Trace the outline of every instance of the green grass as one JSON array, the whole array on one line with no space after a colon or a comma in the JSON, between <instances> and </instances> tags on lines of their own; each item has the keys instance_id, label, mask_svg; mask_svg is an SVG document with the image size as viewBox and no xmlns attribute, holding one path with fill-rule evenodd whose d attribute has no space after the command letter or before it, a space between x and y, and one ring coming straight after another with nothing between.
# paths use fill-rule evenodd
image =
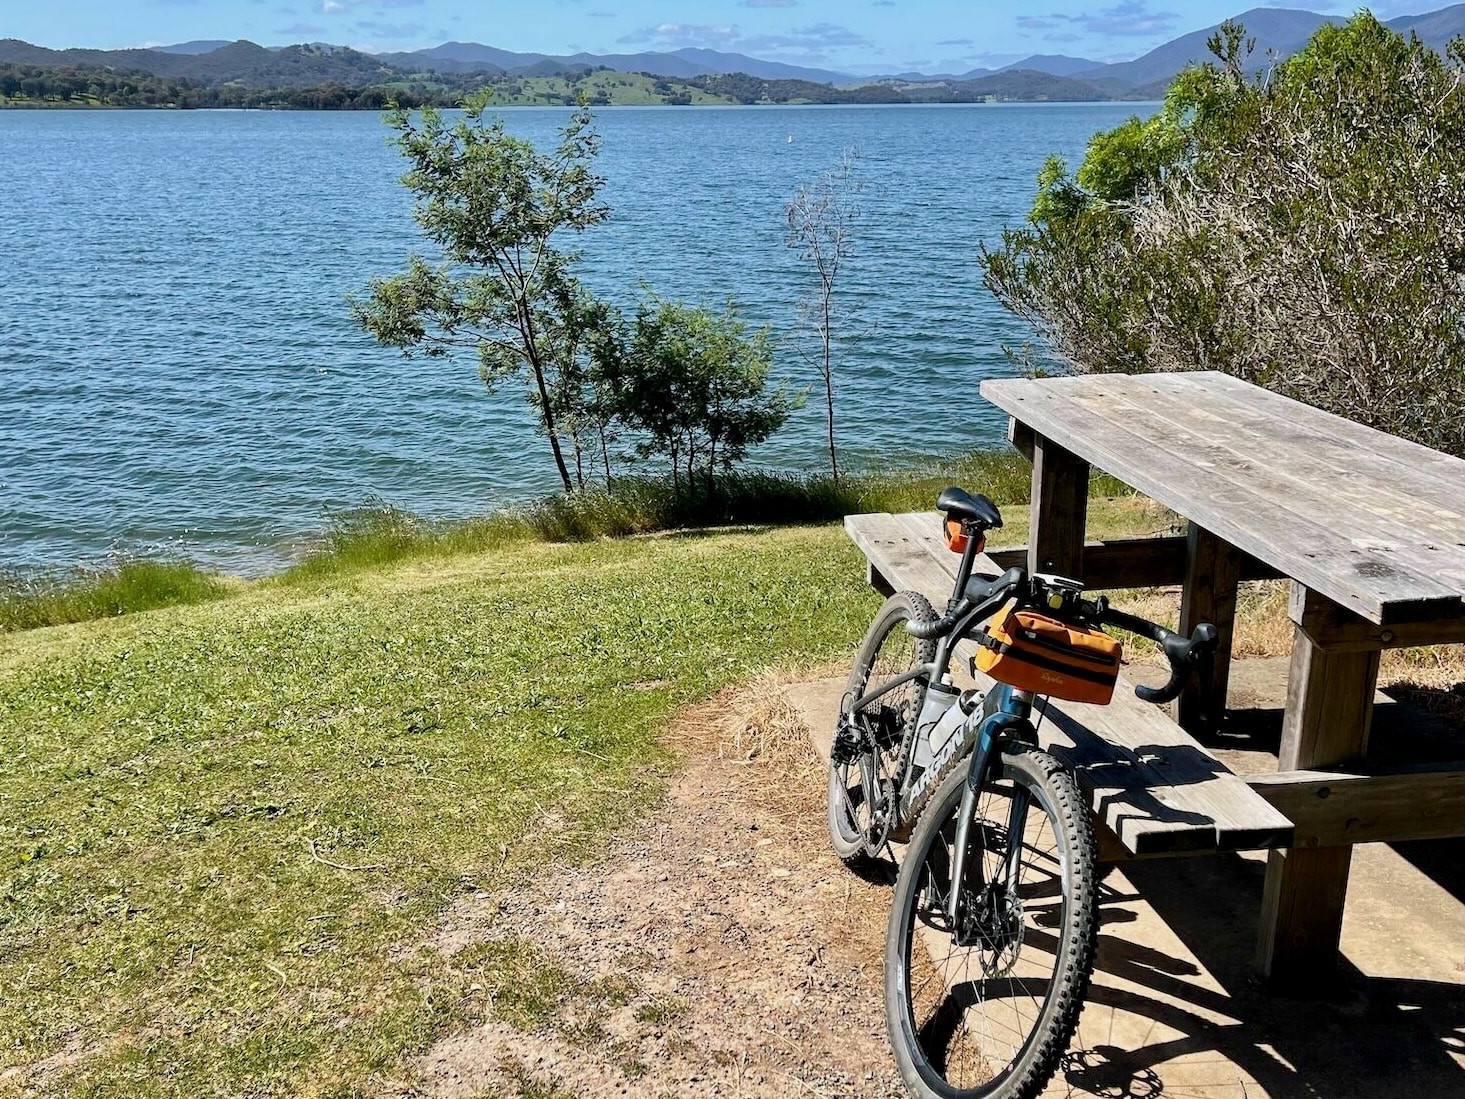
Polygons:
<instances>
[{"instance_id":1,"label":"green grass","mask_svg":"<svg viewBox=\"0 0 1465 1099\"><path fill-rule=\"evenodd\" d=\"M739 472L720 477L713 494L677 492L667 478L618 478L610 489L596 488L551 496L525 507L461 522L431 523L389 505L373 505L336 514L321 546L283 576L283 581L312 580L414 558L432 558L531 541L564 542L716 526L805 524L835 521L851 513L931 510L941 489L956 484L985 493L1007 508L1009 522L1029 499L1030 465L1016 452L987 450L941 461L922 462L890 473L857 472L835 481L828 477ZM1114 479L1100 474L1090 483L1093 495L1126 495L1131 491Z\"/></svg>"},{"instance_id":2,"label":"green grass","mask_svg":"<svg viewBox=\"0 0 1465 1099\"><path fill-rule=\"evenodd\" d=\"M407 1057L485 1009L466 981L509 972L524 959L448 959L429 946L441 911L466 891L501 888L549 858L577 858L648 807L670 762L657 738L674 709L773 664L838 658L849 651L877 601L861 582L862 559L835 526L553 545L525 543L286 584L255 584L228 600L0 637L0 1040L0 1067L20 1070L9 1082L47 1096L360 1096L402 1076ZM542 989L526 986L518 1008L531 1020Z\"/></svg>"},{"instance_id":3,"label":"green grass","mask_svg":"<svg viewBox=\"0 0 1465 1099\"><path fill-rule=\"evenodd\" d=\"M863 512L930 510L940 489L954 483L985 493L1007 507L1009 523L1028 498L1030 467L1015 451L992 450L913 465L890 473L857 472L836 482L827 477L741 472L720 477L714 494L677 492L666 478L619 478L612 487L551 496L527 506L463 521L433 522L381 501L333 514L318 546L276 579L283 584L311 584L408 560L431 560L519 545L531 541L566 542L704 527L820 523ZM218 598L242 589L241 585L187 563L132 560L104 570L0 577L0 632L69 623ZM1123 484L1100 475L1090 485L1096 496L1128 493Z\"/></svg>"},{"instance_id":4,"label":"green grass","mask_svg":"<svg viewBox=\"0 0 1465 1099\"><path fill-rule=\"evenodd\" d=\"M17 630L104 618L158 607L193 604L223 597L239 586L187 562L131 559L100 570L80 570L70 573L21 573L0 577L0 630Z\"/></svg>"}]
</instances>

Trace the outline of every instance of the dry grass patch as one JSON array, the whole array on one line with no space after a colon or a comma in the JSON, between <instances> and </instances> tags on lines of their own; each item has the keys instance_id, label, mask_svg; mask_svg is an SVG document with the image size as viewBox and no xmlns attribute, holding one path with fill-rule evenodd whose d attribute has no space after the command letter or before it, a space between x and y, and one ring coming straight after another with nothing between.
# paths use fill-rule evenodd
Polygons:
<instances>
[{"instance_id":1,"label":"dry grass patch","mask_svg":"<svg viewBox=\"0 0 1465 1099\"><path fill-rule=\"evenodd\" d=\"M450 911L433 949L459 967L479 967L467 980L478 989L479 1023L443 1039L411 1065L400 1091L434 1099L600 1093L640 1097L733 1095L763 1099L803 1093L886 1099L895 1093L880 1017L879 952L888 906L888 887L851 875L829 850L823 827L823 776L805 727L783 692L784 685L828 672L785 665L681 711L663 742L683 764L658 811L612 840L592 864L550 866L523 886L461 902Z\"/></svg>"}]
</instances>

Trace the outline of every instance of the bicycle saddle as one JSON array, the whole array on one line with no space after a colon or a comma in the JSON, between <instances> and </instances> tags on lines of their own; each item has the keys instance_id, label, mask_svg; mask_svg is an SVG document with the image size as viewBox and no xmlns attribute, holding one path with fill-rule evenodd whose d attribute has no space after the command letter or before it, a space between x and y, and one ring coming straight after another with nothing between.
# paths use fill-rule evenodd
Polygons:
<instances>
[{"instance_id":1,"label":"bicycle saddle","mask_svg":"<svg viewBox=\"0 0 1465 1099\"><path fill-rule=\"evenodd\" d=\"M937 501L937 508L951 518L980 522L987 528L1000 528L1003 524L999 510L988 498L980 494L974 496L959 487L953 486L941 491Z\"/></svg>"}]
</instances>

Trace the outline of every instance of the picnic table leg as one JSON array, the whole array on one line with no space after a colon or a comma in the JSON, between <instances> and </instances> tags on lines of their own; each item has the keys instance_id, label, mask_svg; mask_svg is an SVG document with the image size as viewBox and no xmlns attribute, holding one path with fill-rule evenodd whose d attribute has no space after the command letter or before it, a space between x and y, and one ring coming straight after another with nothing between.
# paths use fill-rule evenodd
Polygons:
<instances>
[{"instance_id":1,"label":"picnic table leg","mask_svg":"<svg viewBox=\"0 0 1465 1099\"><path fill-rule=\"evenodd\" d=\"M1081 579L1088 493L1089 465L1068 450L1039 434L1032 437L1032 479L1028 570L1033 573L1050 573Z\"/></svg>"},{"instance_id":2,"label":"picnic table leg","mask_svg":"<svg viewBox=\"0 0 1465 1099\"><path fill-rule=\"evenodd\" d=\"M1273 987L1303 991L1336 966L1352 846L1278 850L1270 853L1264 888L1257 965ZM1297 615L1305 619L1296 626L1278 770L1299 770L1354 762L1367 748L1380 655L1379 651L1329 651L1317 643L1307 629L1307 615ZM1294 608L1306 603L1294 595Z\"/></svg>"},{"instance_id":3,"label":"picnic table leg","mask_svg":"<svg viewBox=\"0 0 1465 1099\"><path fill-rule=\"evenodd\" d=\"M1223 718L1226 704L1238 585L1240 581L1242 558L1238 549L1191 521L1187 536L1187 567L1183 590L1179 629L1188 636L1202 621L1215 624L1218 634L1210 698L1203 697L1198 680L1193 677L1187 684L1179 701L1179 725L1193 733L1218 726Z\"/></svg>"}]
</instances>

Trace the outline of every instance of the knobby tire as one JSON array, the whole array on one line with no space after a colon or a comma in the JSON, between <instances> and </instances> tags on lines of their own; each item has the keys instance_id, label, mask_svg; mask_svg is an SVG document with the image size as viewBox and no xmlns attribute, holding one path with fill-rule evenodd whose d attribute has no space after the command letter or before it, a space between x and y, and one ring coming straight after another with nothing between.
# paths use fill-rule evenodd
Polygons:
<instances>
[{"instance_id":1,"label":"knobby tire","mask_svg":"<svg viewBox=\"0 0 1465 1099\"><path fill-rule=\"evenodd\" d=\"M862 759L842 763L831 757L828 776L828 822L831 845L842 859L851 863L878 857L885 845L891 821L879 819L889 814L888 789L866 790L865 775L874 774L877 786L892 786L899 777L901 744L909 738L924 696L925 682L917 679L869 705L864 716L870 728L884 728L891 743L877 744L862 738ZM872 685L892 678L934 659L935 643L912 638L904 629L908 621L932 622L939 618L925 597L913 591L900 591L888 598L878 611L858 649L846 685L835 734L837 739L850 705Z\"/></svg>"},{"instance_id":2,"label":"knobby tire","mask_svg":"<svg viewBox=\"0 0 1465 1099\"><path fill-rule=\"evenodd\" d=\"M1006 864L1008 813L1015 790L1025 790L1028 799L1015 892L966 888L962 906L962 927L955 936L943 910L950 890L951 850L968 767L945 779L915 829L895 886L885 952L885 998L889 1036L900 1072L912 1095L924 1099L1033 1099L1049 1081L1076 1028L1095 959L1097 887L1094 840L1088 810L1069 773L1050 755L1020 744L1004 751L977 796L967 862L980 858L985 882Z\"/></svg>"}]
</instances>

